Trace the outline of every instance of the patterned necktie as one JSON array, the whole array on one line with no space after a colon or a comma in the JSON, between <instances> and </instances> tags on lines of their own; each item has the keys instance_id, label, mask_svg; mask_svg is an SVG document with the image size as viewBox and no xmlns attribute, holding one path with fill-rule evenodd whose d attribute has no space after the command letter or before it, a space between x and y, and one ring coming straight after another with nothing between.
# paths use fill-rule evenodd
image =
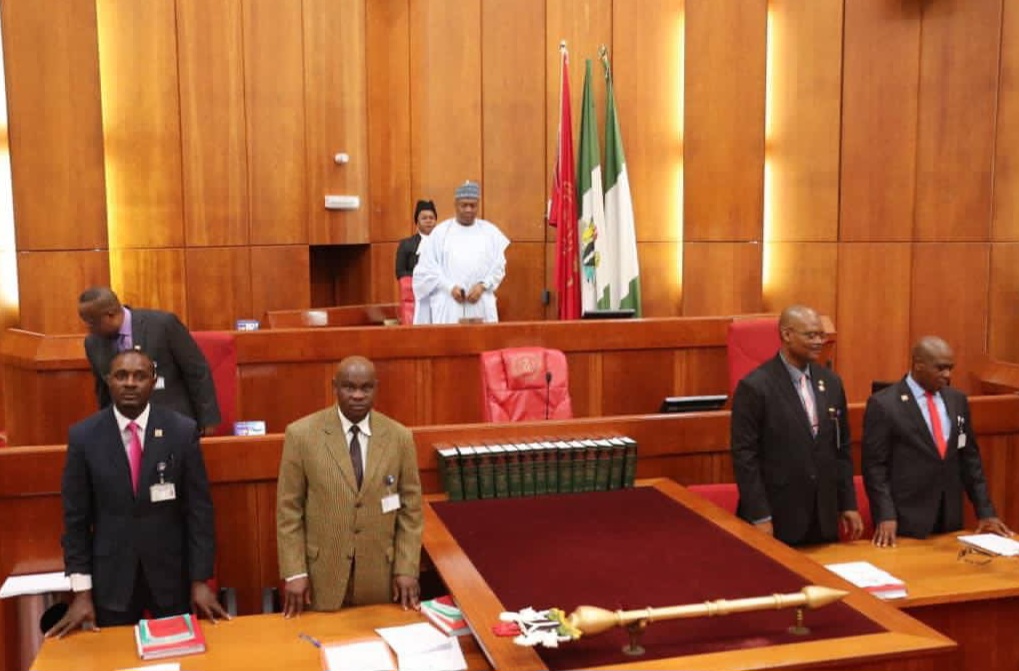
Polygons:
<instances>
[{"instance_id":1,"label":"patterned necktie","mask_svg":"<svg viewBox=\"0 0 1019 671\"><path fill-rule=\"evenodd\" d=\"M812 435L816 436L818 432L818 420L815 402L809 383L807 375L802 375L799 379L799 394L810 422Z\"/></svg>"},{"instance_id":2,"label":"patterned necktie","mask_svg":"<svg viewBox=\"0 0 1019 671\"><path fill-rule=\"evenodd\" d=\"M350 456L358 488L360 489L363 479L363 465L359 439L359 427L353 424L350 429L351 435L349 446L350 452Z\"/></svg>"},{"instance_id":3,"label":"patterned necktie","mask_svg":"<svg viewBox=\"0 0 1019 671\"><path fill-rule=\"evenodd\" d=\"M131 434L128 446L128 455L133 492L137 495L142 455L142 445L139 432L139 426L133 421L128 424L128 428Z\"/></svg>"},{"instance_id":4,"label":"patterned necktie","mask_svg":"<svg viewBox=\"0 0 1019 671\"><path fill-rule=\"evenodd\" d=\"M940 414L934 399L934 395L929 392L925 392L928 411L930 417L933 436L935 442L940 456L944 459L946 452L947 446L942 426Z\"/></svg>"}]
</instances>

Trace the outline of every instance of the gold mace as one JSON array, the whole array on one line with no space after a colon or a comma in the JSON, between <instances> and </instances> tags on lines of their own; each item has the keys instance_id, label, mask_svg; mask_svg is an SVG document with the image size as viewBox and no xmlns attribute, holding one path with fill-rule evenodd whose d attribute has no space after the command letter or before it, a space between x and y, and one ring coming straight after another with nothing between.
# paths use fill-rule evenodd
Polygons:
<instances>
[{"instance_id":1,"label":"gold mace","mask_svg":"<svg viewBox=\"0 0 1019 671\"><path fill-rule=\"evenodd\" d=\"M723 599L694 604L624 611L612 611L592 606L578 606L567 618L568 624L585 635L595 635L617 626L622 627L645 626L654 621L726 615L734 613L772 609L803 608L817 609L843 599L849 592L816 585L807 585L800 592L731 600Z\"/></svg>"}]
</instances>

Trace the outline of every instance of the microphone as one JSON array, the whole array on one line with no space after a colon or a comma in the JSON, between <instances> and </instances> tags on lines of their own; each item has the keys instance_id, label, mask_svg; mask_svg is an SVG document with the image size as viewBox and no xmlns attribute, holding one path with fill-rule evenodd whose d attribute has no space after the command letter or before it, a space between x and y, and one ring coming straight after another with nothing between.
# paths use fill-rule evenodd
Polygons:
<instances>
[{"instance_id":1,"label":"microphone","mask_svg":"<svg viewBox=\"0 0 1019 671\"><path fill-rule=\"evenodd\" d=\"M545 374L546 388L545 418L545 420L549 420L550 402L550 387L552 379L552 372L547 370Z\"/></svg>"}]
</instances>

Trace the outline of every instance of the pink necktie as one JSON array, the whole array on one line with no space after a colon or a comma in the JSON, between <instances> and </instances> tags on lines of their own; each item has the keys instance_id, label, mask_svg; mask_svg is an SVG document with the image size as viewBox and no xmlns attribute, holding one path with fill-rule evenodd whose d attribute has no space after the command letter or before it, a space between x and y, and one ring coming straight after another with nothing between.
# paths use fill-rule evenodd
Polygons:
<instances>
[{"instance_id":1,"label":"pink necktie","mask_svg":"<svg viewBox=\"0 0 1019 671\"><path fill-rule=\"evenodd\" d=\"M934 439L940 456L944 458L947 446L942 426L940 415L934 399L934 395L929 392L925 392L928 411L931 421L931 426Z\"/></svg>"},{"instance_id":2,"label":"pink necktie","mask_svg":"<svg viewBox=\"0 0 1019 671\"><path fill-rule=\"evenodd\" d=\"M142 445L139 433L139 426L133 421L127 425L131 435L128 447L128 454L133 491L137 495L141 462L142 458Z\"/></svg>"},{"instance_id":3,"label":"pink necktie","mask_svg":"<svg viewBox=\"0 0 1019 671\"><path fill-rule=\"evenodd\" d=\"M818 420L815 402L809 384L808 379L806 375L800 376L799 393L810 422L812 434L816 436L818 431Z\"/></svg>"}]
</instances>

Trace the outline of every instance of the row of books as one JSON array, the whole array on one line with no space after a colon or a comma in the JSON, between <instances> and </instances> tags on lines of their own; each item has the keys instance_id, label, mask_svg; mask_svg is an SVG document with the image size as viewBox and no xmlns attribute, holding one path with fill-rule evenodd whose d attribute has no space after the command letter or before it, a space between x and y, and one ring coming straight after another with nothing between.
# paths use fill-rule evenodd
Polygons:
<instances>
[{"instance_id":1,"label":"row of books","mask_svg":"<svg viewBox=\"0 0 1019 671\"><path fill-rule=\"evenodd\" d=\"M631 437L616 436L573 440L553 440L525 443L460 446L437 446L440 476L449 500L464 500L529 496L559 493L598 491L633 487L636 472L637 444Z\"/></svg>"}]
</instances>

